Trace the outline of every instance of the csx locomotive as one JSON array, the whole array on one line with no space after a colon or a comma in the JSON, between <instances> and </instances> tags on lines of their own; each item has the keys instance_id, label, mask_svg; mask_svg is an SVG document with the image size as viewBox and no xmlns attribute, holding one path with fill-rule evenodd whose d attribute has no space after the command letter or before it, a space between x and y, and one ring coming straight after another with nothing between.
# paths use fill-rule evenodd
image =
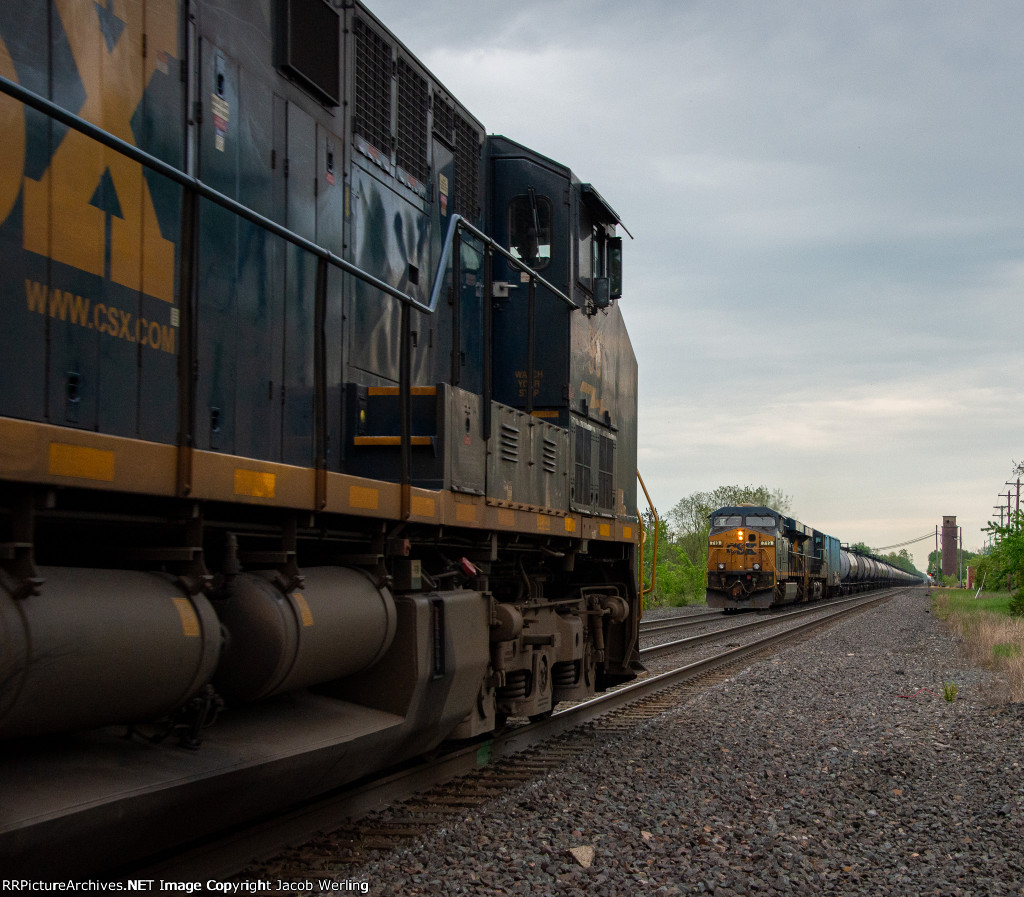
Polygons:
<instances>
[{"instance_id":1,"label":"csx locomotive","mask_svg":"<svg viewBox=\"0 0 1024 897\"><path fill-rule=\"evenodd\" d=\"M0 8L0 349L0 735L4 740L0 841L6 869L88 870L189 839L256 814L266 814L452 739L488 734L510 716L537 717L635 675L638 633L636 470L637 366L619 308L623 251L614 208L565 166L486 129L362 3L343 0L33 0Z\"/></svg>"},{"instance_id":2,"label":"csx locomotive","mask_svg":"<svg viewBox=\"0 0 1024 897\"><path fill-rule=\"evenodd\" d=\"M768 507L758 506L723 507L710 515L707 605L729 611L753 608L766 608L883 587L920 584L922 579L874 557L842 548L838 539L813 529Z\"/></svg>"}]
</instances>

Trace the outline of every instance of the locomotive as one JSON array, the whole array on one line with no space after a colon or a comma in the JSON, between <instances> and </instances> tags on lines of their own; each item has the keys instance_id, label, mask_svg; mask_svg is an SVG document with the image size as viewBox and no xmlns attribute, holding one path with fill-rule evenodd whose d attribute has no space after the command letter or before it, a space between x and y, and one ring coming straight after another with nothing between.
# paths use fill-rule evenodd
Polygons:
<instances>
[{"instance_id":1,"label":"locomotive","mask_svg":"<svg viewBox=\"0 0 1024 897\"><path fill-rule=\"evenodd\" d=\"M754 608L762 609L798 602L803 602L877 588L922 584L922 579L872 556L842 548L838 539L807 526L768 507L748 506L722 507L710 515L707 606L733 611Z\"/></svg>"},{"instance_id":2,"label":"locomotive","mask_svg":"<svg viewBox=\"0 0 1024 897\"><path fill-rule=\"evenodd\" d=\"M2 742L0 845L8 870L87 871L110 866L285 807L431 749L446 739L483 738L510 717L544 717L558 701L582 699L634 676L638 666L637 364L621 314L622 250L619 216L598 191L562 164L485 128L360 1L343 0L34 0L0 9L0 292L0 738Z\"/></svg>"}]
</instances>

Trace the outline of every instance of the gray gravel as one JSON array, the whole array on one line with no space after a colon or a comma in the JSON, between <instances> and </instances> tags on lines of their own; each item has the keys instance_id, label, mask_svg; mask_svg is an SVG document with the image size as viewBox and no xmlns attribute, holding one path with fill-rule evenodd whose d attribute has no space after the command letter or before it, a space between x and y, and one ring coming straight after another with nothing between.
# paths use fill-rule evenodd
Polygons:
<instances>
[{"instance_id":1,"label":"gray gravel","mask_svg":"<svg viewBox=\"0 0 1024 897\"><path fill-rule=\"evenodd\" d=\"M995 703L989 674L969 667L942 626L927 611L930 599L920 590L865 613L713 687L624 738L593 729L594 749L485 809L468 811L418 844L379 853L374 861L346 872L378 895L530 894L603 895L657 894L770 895L1024 895L1024 706ZM943 700L942 684L952 680L959 688L955 703Z\"/></svg>"}]
</instances>

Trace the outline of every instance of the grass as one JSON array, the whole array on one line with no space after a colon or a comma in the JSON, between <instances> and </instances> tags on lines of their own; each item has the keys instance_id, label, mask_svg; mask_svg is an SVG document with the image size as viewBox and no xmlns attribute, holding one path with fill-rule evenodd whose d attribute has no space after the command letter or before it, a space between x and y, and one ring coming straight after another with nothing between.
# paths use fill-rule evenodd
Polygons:
<instances>
[{"instance_id":1,"label":"grass","mask_svg":"<svg viewBox=\"0 0 1024 897\"><path fill-rule=\"evenodd\" d=\"M1009 607L1011 596L1009 592L984 593L975 600L975 590L955 589L943 590L934 602L937 611L941 617L944 609L949 613L961 611L971 613L983 611L1010 616Z\"/></svg>"},{"instance_id":2,"label":"grass","mask_svg":"<svg viewBox=\"0 0 1024 897\"><path fill-rule=\"evenodd\" d=\"M975 663L997 671L1007 686L1008 698L1012 701L1024 701L1024 618L1012 616L1009 611L1010 593L995 593L974 599L974 590L942 590L933 597L933 606L936 616L945 621L950 628L963 638L966 652Z\"/></svg>"}]
</instances>

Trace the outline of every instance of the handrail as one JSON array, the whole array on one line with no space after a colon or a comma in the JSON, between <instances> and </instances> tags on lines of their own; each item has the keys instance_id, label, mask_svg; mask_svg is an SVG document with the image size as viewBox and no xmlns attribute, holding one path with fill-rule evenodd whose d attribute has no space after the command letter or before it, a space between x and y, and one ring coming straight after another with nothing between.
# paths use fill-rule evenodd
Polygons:
<instances>
[{"instance_id":1,"label":"handrail","mask_svg":"<svg viewBox=\"0 0 1024 897\"><path fill-rule=\"evenodd\" d=\"M300 235L212 188L199 179L101 128L4 76L0 76L0 92L8 95L71 129L75 130L183 187L186 199L196 196L206 199L320 259L317 281L317 304L321 322L327 279L322 270L325 262L402 302L401 331L403 341L399 378L402 458L401 472L402 518L408 519L411 508L411 413L410 392L411 364L408 355L411 326L411 308L432 315L436 311L453 247L461 231L466 231L483 244L486 258L485 288L491 292L490 259L495 251L530 278L530 326L532 334L535 285L539 283L572 309L580 307L568 296L458 213L451 216L427 304L380 279L322 246ZM179 487L185 494L190 490L188 448L183 445L179 465ZM490 395L485 395L483 423L484 437L490 438ZM317 483L322 485L325 460L318 447L316 463L318 471ZM453 281L458 279L459 259L452 259ZM321 490L318 484L318 507L323 505ZM192 425L191 410L182 418ZM489 301L485 306L485 317L490 308ZM182 407L189 408L191 403L187 400Z\"/></svg>"},{"instance_id":2,"label":"handrail","mask_svg":"<svg viewBox=\"0 0 1024 897\"><path fill-rule=\"evenodd\" d=\"M654 590L656 582L656 566L658 539L660 522L655 508L638 469L637 477L654 518L654 546L652 556L652 573L650 586L645 588L643 584L643 543L646 539L645 531L638 507L637 514L640 523L640 530L642 535L641 542L640 577L640 592L642 597Z\"/></svg>"},{"instance_id":3,"label":"handrail","mask_svg":"<svg viewBox=\"0 0 1024 897\"><path fill-rule=\"evenodd\" d=\"M116 151L201 196L305 250L407 304L427 313L434 311L414 297L403 292L317 244L288 229L207 185L198 178L190 175L66 110L51 101L0 75L0 90L65 125Z\"/></svg>"},{"instance_id":4,"label":"handrail","mask_svg":"<svg viewBox=\"0 0 1024 897\"><path fill-rule=\"evenodd\" d=\"M482 231L462 216L454 213L450 220L438 266L438 278L436 276L429 303L431 313L438 303L442 284L440 274L447 265L453 243L456 228L467 231L484 244L504 257L517 268L530 276L532 280L542 285L574 310L580 306L568 296Z\"/></svg>"},{"instance_id":5,"label":"handrail","mask_svg":"<svg viewBox=\"0 0 1024 897\"><path fill-rule=\"evenodd\" d=\"M544 286L573 309L579 309L578 304L460 215L452 215L447 232L428 304L394 287L320 245L300 235L212 188L199 179L129 143L4 76L0 76L0 91L45 114L62 124L87 136L207 199L358 278L373 287L426 314L433 314L439 300L444 272L449 258L456 229L466 230L502 255L516 267Z\"/></svg>"}]
</instances>

